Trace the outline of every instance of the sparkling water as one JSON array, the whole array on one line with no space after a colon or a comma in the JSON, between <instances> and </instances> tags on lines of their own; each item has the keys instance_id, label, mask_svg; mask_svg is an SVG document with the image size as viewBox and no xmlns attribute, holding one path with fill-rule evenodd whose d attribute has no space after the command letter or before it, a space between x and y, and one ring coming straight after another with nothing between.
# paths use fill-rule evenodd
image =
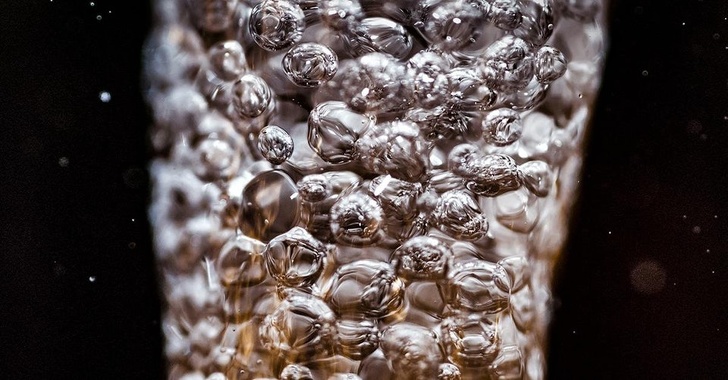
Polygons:
<instances>
[{"instance_id":1,"label":"sparkling water","mask_svg":"<svg viewBox=\"0 0 728 380\"><path fill-rule=\"evenodd\" d=\"M153 189L150 217L166 306L163 323L170 379L396 380L537 379L544 378L551 275L565 239L568 215L576 193L587 123L598 87L605 49L604 2L589 0L155 0L156 26L145 49L147 98L155 113L151 141L156 154L151 166Z\"/></svg>"}]
</instances>

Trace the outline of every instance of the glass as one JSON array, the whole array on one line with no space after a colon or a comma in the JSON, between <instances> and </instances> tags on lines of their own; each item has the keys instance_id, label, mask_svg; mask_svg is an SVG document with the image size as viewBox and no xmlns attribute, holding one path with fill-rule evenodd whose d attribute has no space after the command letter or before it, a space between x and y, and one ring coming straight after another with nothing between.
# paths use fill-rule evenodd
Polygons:
<instances>
[{"instance_id":1,"label":"glass","mask_svg":"<svg viewBox=\"0 0 728 380\"><path fill-rule=\"evenodd\" d=\"M552 275L566 238L569 213L576 196L588 123L599 84L605 49L605 3L594 0L401 0L384 2L369 0L156 0L156 24L146 48L147 98L154 111L151 220L166 306L163 327L170 379L543 379Z\"/></svg>"}]
</instances>

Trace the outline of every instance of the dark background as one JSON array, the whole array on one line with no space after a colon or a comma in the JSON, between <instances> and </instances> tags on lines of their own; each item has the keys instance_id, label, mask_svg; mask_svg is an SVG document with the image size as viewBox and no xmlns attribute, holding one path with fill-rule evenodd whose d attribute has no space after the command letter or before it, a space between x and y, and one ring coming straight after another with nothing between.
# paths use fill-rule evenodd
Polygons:
<instances>
[{"instance_id":1,"label":"dark background","mask_svg":"<svg viewBox=\"0 0 728 380\"><path fill-rule=\"evenodd\" d=\"M151 20L147 2L120 1L0 1L0 200L0 378L163 378L159 316L160 306L145 210L148 197L146 127L151 123L140 93L140 51ZM728 4L724 1L622 1L612 4L610 50L588 150L581 195L566 256L556 288L556 304L549 359L549 378L660 379L728 378L728 122ZM99 100L104 90L112 96L109 102Z\"/></svg>"}]
</instances>

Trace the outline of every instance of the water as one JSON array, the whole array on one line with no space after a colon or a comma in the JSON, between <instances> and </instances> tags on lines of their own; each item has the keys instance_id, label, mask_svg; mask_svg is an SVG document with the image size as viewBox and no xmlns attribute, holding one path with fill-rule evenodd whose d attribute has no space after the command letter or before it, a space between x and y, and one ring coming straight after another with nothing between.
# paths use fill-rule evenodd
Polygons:
<instances>
[{"instance_id":1,"label":"water","mask_svg":"<svg viewBox=\"0 0 728 380\"><path fill-rule=\"evenodd\" d=\"M167 307L163 322L170 379L454 380L459 379L543 379L550 301L550 278L566 234L568 212L575 195L586 125L598 85L603 55L603 5L596 1L508 0L402 0L383 2L368 0L157 0L157 25L146 48L145 67L155 124L150 134L156 157L150 171L154 182L150 218Z\"/></svg>"}]
</instances>

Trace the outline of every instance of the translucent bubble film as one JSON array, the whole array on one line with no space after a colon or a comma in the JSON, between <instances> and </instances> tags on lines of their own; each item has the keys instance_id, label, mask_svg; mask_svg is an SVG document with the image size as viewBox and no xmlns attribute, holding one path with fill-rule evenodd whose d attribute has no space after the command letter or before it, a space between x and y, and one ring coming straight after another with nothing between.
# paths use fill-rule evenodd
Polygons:
<instances>
[{"instance_id":1,"label":"translucent bubble film","mask_svg":"<svg viewBox=\"0 0 728 380\"><path fill-rule=\"evenodd\" d=\"M393 380L542 379L545 375L552 274L568 232L568 217L577 193L585 138L599 84L605 49L605 3L593 0L155 0L155 25L145 48L146 93L155 120L149 136L156 156L151 163L153 190L150 216L164 299L163 331L169 379Z\"/></svg>"}]
</instances>

